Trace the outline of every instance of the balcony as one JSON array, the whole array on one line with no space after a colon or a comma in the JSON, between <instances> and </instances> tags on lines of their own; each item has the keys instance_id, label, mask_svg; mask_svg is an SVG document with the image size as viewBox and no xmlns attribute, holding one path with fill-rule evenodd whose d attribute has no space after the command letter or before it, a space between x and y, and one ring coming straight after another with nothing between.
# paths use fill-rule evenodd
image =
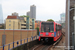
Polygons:
<instances>
[{"instance_id":1,"label":"balcony","mask_svg":"<svg viewBox=\"0 0 75 50\"><path fill-rule=\"evenodd\" d=\"M21 28L26 28L26 26L21 26Z\"/></svg>"}]
</instances>

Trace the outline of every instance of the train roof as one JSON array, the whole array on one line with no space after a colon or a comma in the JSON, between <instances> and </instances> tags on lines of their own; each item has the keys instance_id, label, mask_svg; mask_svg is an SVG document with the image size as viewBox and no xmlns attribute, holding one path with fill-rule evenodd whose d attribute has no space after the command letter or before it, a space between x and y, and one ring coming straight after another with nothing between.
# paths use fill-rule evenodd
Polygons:
<instances>
[{"instance_id":1,"label":"train roof","mask_svg":"<svg viewBox=\"0 0 75 50\"><path fill-rule=\"evenodd\" d=\"M62 25L61 24L54 22L58 25Z\"/></svg>"},{"instance_id":2,"label":"train roof","mask_svg":"<svg viewBox=\"0 0 75 50\"><path fill-rule=\"evenodd\" d=\"M58 25L62 25L53 21L43 21L40 23L56 23Z\"/></svg>"},{"instance_id":3,"label":"train roof","mask_svg":"<svg viewBox=\"0 0 75 50\"><path fill-rule=\"evenodd\" d=\"M54 21L41 21L43 22L52 23Z\"/></svg>"}]
</instances>

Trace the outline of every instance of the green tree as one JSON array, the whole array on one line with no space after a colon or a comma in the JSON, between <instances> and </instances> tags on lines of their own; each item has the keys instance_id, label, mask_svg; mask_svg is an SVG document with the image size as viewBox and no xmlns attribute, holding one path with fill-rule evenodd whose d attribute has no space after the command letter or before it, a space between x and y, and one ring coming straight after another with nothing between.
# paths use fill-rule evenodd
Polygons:
<instances>
[{"instance_id":1,"label":"green tree","mask_svg":"<svg viewBox=\"0 0 75 50\"><path fill-rule=\"evenodd\" d=\"M3 24L1 28L0 26L0 29L4 29L4 25Z\"/></svg>"},{"instance_id":2,"label":"green tree","mask_svg":"<svg viewBox=\"0 0 75 50\"><path fill-rule=\"evenodd\" d=\"M39 27L35 28L37 29L37 35L39 35Z\"/></svg>"},{"instance_id":3,"label":"green tree","mask_svg":"<svg viewBox=\"0 0 75 50\"><path fill-rule=\"evenodd\" d=\"M53 21L54 23L54 20L50 19L46 20L49 21Z\"/></svg>"},{"instance_id":4,"label":"green tree","mask_svg":"<svg viewBox=\"0 0 75 50\"><path fill-rule=\"evenodd\" d=\"M21 16L19 17L28 17L30 16L23 15Z\"/></svg>"}]
</instances>

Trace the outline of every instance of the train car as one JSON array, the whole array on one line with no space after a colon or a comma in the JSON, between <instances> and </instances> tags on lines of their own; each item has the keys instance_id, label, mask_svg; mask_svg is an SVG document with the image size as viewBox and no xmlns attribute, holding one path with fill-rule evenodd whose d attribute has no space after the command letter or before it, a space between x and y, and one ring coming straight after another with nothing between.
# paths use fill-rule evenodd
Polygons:
<instances>
[{"instance_id":1,"label":"train car","mask_svg":"<svg viewBox=\"0 0 75 50\"><path fill-rule=\"evenodd\" d=\"M62 27L61 24L58 24L54 22L40 22L39 35L39 41L56 41L60 38L62 34L61 31Z\"/></svg>"}]
</instances>

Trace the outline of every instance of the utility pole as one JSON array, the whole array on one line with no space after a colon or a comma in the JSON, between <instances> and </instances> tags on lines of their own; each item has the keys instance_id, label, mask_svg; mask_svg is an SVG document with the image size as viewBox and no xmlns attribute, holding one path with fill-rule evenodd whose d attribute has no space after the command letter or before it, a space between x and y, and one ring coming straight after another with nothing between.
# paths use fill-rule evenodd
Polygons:
<instances>
[{"instance_id":1,"label":"utility pole","mask_svg":"<svg viewBox=\"0 0 75 50\"><path fill-rule=\"evenodd\" d=\"M65 42L66 40L66 44L67 50L70 50L70 19L69 21L70 15L70 0L66 0L66 35L65 33L66 37L65 40L66 38Z\"/></svg>"},{"instance_id":2,"label":"utility pole","mask_svg":"<svg viewBox=\"0 0 75 50\"><path fill-rule=\"evenodd\" d=\"M20 43L22 46L22 29L20 29ZM20 28L21 26L22 22L21 24L21 18L20 21Z\"/></svg>"},{"instance_id":3,"label":"utility pole","mask_svg":"<svg viewBox=\"0 0 75 50\"><path fill-rule=\"evenodd\" d=\"M14 26L15 24L13 20L13 22L13 49L14 47Z\"/></svg>"}]
</instances>

